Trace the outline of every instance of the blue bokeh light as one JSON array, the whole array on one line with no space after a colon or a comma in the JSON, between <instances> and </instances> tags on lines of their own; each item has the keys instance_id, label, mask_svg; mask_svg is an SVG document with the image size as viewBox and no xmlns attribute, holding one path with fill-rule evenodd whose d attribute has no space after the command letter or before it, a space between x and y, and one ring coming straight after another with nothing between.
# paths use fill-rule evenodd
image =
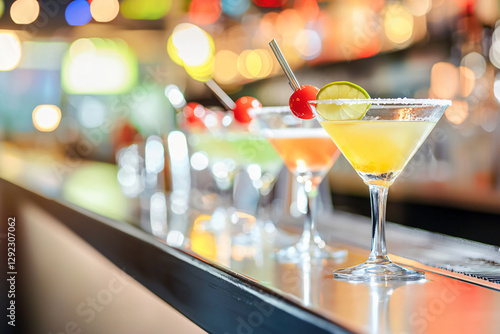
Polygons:
<instances>
[{"instance_id":1,"label":"blue bokeh light","mask_svg":"<svg viewBox=\"0 0 500 334\"><path fill-rule=\"evenodd\" d=\"M250 0L221 0L221 3L222 11L227 14L233 16L238 16L242 14L249 9L250 4Z\"/></svg>"},{"instance_id":2,"label":"blue bokeh light","mask_svg":"<svg viewBox=\"0 0 500 334\"><path fill-rule=\"evenodd\" d=\"M75 26L79 26L87 24L92 18L89 1L83 0L75 0L70 3L67 7L65 13L65 18L69 25Z\"/></svg>"}]
</instances>

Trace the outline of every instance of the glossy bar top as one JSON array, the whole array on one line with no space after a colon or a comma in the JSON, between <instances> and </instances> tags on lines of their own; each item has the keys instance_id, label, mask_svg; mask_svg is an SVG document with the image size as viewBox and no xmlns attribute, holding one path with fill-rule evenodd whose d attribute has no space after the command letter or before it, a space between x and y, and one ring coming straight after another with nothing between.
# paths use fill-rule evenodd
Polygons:
<instances>
[{"instance_id":1,"label":"glossy bar top","mask_svg":"<svg viewBox=\"0 0 500 334\"><path fill-rule=\"evenodd\" d=\"M305 261L294 263L280 263L273 257L274 251L297 240L300 226L284 222L276 229L260 225L250 218L237 224L225 219L191 213L194 223L186 229L184 243L176 247L136 226L120 221L107 218L69 203L59 197L54 185L30 183L31 190L27 190L26 181L7 177L5 171L0 179L2 200L8 200L4 208L20 213L25 201L33 202L57 218L114 263L205 330L217 333L500 333L500 251L495 247L389 223L387 227L387 247L393 262L425 271L426 280L417 282L355 283L333 279L334 269L360 264L367 259L370 240L370 222L368 218L341 212L320 216L318 229L328 245L348 250L347 257L339 260ZM32 174L30 180L37 179Z\"/></svg>"},{"instance_id":2,"label":"glossy bar top","mask_svg":"<svg viewBox=\"0 0 500 334\"><path fill-rule=\"evenodd\" d=\"M348 250L346 258L336 260L302 261L294 263L282 263L275 259L273 250L297 240L299 234L286 234L279 232L270 235L262 228L260 234L257 228L247 235L232 236L228 229L221 229L216 233L208 226L195 226L191 234L191 249L210 261L227 267L256 281L263 286L269 287L284 297L356 333L500 333L500 284L471 276L480 272L500 277L500 252L494 247L388 223L387 239L391 259L399 264L423 270L427 280L415 282L357 283L333 279L333 270L359 264L365 261L369 255L370 231L369 219L358 216L339 212L331 216L323 217L320 227L329 245ZM443 269L447 267L469 271L466 275Z\"/></svg>"}]
</instances>

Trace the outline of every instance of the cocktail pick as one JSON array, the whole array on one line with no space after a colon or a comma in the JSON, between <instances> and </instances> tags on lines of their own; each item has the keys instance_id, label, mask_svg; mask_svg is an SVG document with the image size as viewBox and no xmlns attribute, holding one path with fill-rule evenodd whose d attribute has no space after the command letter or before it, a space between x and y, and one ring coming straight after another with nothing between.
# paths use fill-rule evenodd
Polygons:
<instances>
[{"instance_id":1,"label":"cocktail pick","mask_svg":"<svg viewBox=\"0 0 500 334\"><path fill-rule=\"evenodd\" d=\"M206 84L212 91L224 106L227 111L232 111L234 115L234 119L240 123L250 123L253 117L253 116L248 113L248 109L262 107L262 104L255 98L249 96L245 96L241 97L235 102L224 92L213 79L209 79Z\"/></svg>"},{"instance_id":2,"label":"cocktail pick","mask_svg":"<svg viewBox=\"0 0 500 334\"><path fill-rule=\"evenodd\" d=\"M317 87L310 85L306 85L300 86L300 85L294 74L283 55L275 39L273 39L269 44L288 79L290 85L295 92L290 96L289 103L290 108L293 114L298 117L304 119L309 119L314 118L314 115L308 101L315 100L319 90Z\"/></svg>"},{"instance_id":3,"label":"cocktail pick","mask_svg":"<svg viewBox=\"0 0 500 334\"><path fill-rule=\"evenodd\" d=\"M298 81L285 58L278 45L276 40L274 38L269 44L283 70L289 81L289 83L293 90L296 91L300 89L300 85Z\"/></svg>"},{"instance_id":4,"label":"cocktail pick","mask_svg":"<svg viewBox=\"0 0 500 334\"><path fill-rule=\"evenodd\" d=\"M225 91L221 89L219 85L212 79L209 79L206 83L207 87L209 87L214 94L228 111L233 110L236 106L235 102L229 97Z\"/></svg>"}]
</instances>

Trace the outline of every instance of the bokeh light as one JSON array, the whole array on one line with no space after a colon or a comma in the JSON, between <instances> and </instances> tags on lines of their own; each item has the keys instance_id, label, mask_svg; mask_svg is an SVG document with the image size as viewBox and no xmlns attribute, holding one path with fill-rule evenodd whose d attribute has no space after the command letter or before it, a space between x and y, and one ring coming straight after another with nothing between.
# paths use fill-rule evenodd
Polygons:
<instances>
[{"instance_id":1,"label":"bokeh light","mask_svg":"<svg viewBox=\"0 0 500 334\"><path fill-rule=\"evenodd\" d=\"M206 25L214 23L220 17L222 9L221 8L221 0L192 0L189 6L189 15L191 19L194 23L202 25Z\"/></svg>"},{"instance_id":2,"label":"bokeh light","mask_svg":"<svg viewBox=\"0 0 500 334\"><path fill-rule=\"evenodd\" d=\"M463 57L461 63L461 65L466 67L473 71L474 75L476 79L479 78L485 73L486 69L486 61L484 57L479 53L475 52L471 52Z\"/></svg>"},{"instance_id":3,"label":"bokeh light","mask_svg":"<svg viewBox=\"0 0 500 334\"><path fill-rule=\"evenodd\" d=\"M447 108L445 112L445 117L452 123L456 125L458 125L464 122L467 117L469 113L469 106L467 102L462 100L455 100L451 103L453 104Z\"/></svg>"},{"instance_id":4,"label":"bokeh light","mask_svg":"<svg viewBox=\"0 0 500 334\"><path fill-rule=\"evenodd\" d=\"M304 59L308 60L313 59L320 55L322 48L322 43L321 38L317 32L313 30L305 29L300 31L295 37L293 44L298 54Z\"/></svg>"},{"instance_id":5,"label":"bokeh light","mask_svg":"<svg viewBox=\"0 0 500 334\"><path fill-rule=\"evenodd\" d=\"M460 85L459 89L461 97L466 97L470 95L472 92L475 86L475 75L473 71L469 68L464 66L460 66L459 69L460 80Z\"/></svg>"},{"instance_id":6,"label":"bokeh light","mask_svg":"<svg viewBox=\"0 0 500 334\"><path fill-rule=\"evenodd\" d=\"M248 10L250 6L250 0L221 0L221 8L223 12L229 15L234 16L238 16L242 14Z\"/></svg>"},{"instance_id":7,"label":"bokeh light","mask_svg":"<svg viewBox=\"0 0 500 334\"><path fill-rule=\"evenodd\" d=\"M399 3L392 3L387 5L385 9L384 22L384 29L387 39L393 43L397 46L404 45L409 42L413 34L414 19L412 15L406 10L404 6Z\"/></svg>"},{"instance_id":8,"label":"bokeh light","mask_svg":"<svg viewBox=\"0 0 500 334\"><path fill-rule=\"evenodd\" d=\"M228 84L232 83L239 77L238 72L238 68L237 64L238 60L238 55L230 50L220 50L215 54L214 75L214 79L218 82L222 84Z\"/></svg>"},{"instance_id":9,"label":"bokeh light","mask_svg":"<svg viewBox=\"0 0 500 334\"><path fill-rule=\"evenodd\" d=\"M16 68L19 63L21 59L22 53L22 48L21 43L19 39L15 33L9 32L0 32L0 71L8 71Z\"/></svg>"},{"instance_id":10,"label":"bokeh light","mask_svg":"<svg viewBox=\"0 0 500 334\"><path fill-rule=\"evenodd\" d=\"M118 0L93 0L90 4L90 9L92 17L98 22L108 22L113 20L119 14L120 5Z\"/></svg>"},{"instance_id":11,"label":"bokeh light","mask_svg":"<svg viewBox=\"0 0 500 334\"><path fill-rule=\"evenodd\" d=\"M92 18L92 14L91 14L89 2L85 0L75 0L68 4L65 13L65 17L68 24L74 26L79 26L87 24Z\"/></svg>"},{"instance_id":12,"label":"bokeh light","mask_svg":"<svg viewBox=\"0 0 500 334\"><path fill-rule=\"evenodd\" d=\"M61 111L58 106L52 105L38 105L33 111L32 115L33 123L36 129L43 132L50 132L56 129L60 123L61 117Z\"/></svg>"},{"instance_id":13,"label":"bokeh light","mask_svg":"<svg viewBox=\"0 0 500 334\"><path fill-rule=\"evenodd\" d=\"M172 105L176 108L181 108L186 105L186 101L183 94L180 90L179 87L173 84L169 84L165 89L165 95L169 100Z\"/></svg>"},{"instance_id":14,"label":"bokeh light","mask_svg":"<svg viewBox=\"0 0 500 334\"><path fill-rule=\"evenodd\" d=\"M123 0L120 7L120 11L123 17L130 19L143 20L156 20L160 19L166 15L171 8L172 0Z\"/></svg>"},{"instance_id":15,"label":"bokeh light","mask_svg":"<svg viewBox=\"0 0 500 334\"><path fill-rule=\"evenodd\" d=\"M445 99L450 99L454 98L458 90L459 82L459 71L453 64L444 62L439 62L434 64L431 70L431 84L430 89L433 94L438 98Z\"/></svg>"},{"instance_id":16,"label":"bokeh light","mask_svg":"<svg viewBox=\"0 0 500 334\"><path fill-rule=\"evenodd\" d=\"M38 16L40 11L40 7L38 1L34 0L16 0L12 5L10 9L10 14L13 22L17 24L29 24L35 21Z\"/></svg>"},{"instance_id":17,"label":"bokeh light","mask_svg":"<svg viewBox=\"0 0 500 334\"><path fill-rule=\"evenodd\" d=\"M215 46L212 37L206 32L195 25L187 23L182 23L175 27L167 43L167 51L172 60L178 64L183 66L188 74L196 80L203 81L207 81L213 74L215 61L214 60Z\"/></svg>"},{"instance_id":18,"label":"bokeh light","mask_svg":"<svg viewBox=\"0 0 500 334\"><path fill-rule=\"evenodd\" d=\"M67 93L74 94L117 94L126 92L136 85L138 73L138 68L137 59L125 42L118 40L114 40L93 38L91 39L80 39L73 42L64 58L61 71L63 88Z\"/></svg>"},{"instance_id":19,"label":"bokeh light","mask_svg":"<svg viewBox=\"0 0 500 334\"><path fill-rule=\"evenodd\" d=\"M430 0L403 0L403 3L405 7L412 15L417 16L422 16L426 14L431 10L432 6L432 1Z\"/></svg>"},{"instance_id":20,"label":"bokeh light","mask_svg":"<svg viewBox=\"0 0 500 334\"><path fill-rule=\"evenodd\" d=\"M307 21L311 21L315 20L318 16L320 12L317 0L295 0L293 4L293 9L294 9Z\"/></svg>"},{"instance_id":21,"label":"bokeh light","mask_svg":"<svg viewBox=\"0 0 500 334\"><path fill-rule=\"evenodd\" d=\"M107 113L107 109L104 103L98 99L90 96L85 96L78 106L77 113L77 117L81 125L87 128L96 128L102 125L105 120Z\"/></svg>"}]
</instances>

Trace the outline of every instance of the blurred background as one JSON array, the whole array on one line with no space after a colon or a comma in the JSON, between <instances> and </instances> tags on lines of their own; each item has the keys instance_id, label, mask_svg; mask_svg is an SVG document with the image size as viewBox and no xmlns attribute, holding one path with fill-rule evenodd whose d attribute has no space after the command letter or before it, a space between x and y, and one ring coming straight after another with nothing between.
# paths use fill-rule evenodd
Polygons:
<instances>
[{"instance_id":1,"label":"blurred background","mask_svg":"<svg viewBox=\"0 0 500 334\"><path fill-rule=\"evenodd\" d=\"M152 200L172 202L174 214L186 212L185 204L178 202L179 195L165 198L180 185L171 184L172 156L182 162L182 143L177 116L188 102L198 102L205 106L223 107L204 83L213 79L234 99L247 95L255 97L265 106L287 104L291 89L268 45L271 39L276 39L301 84L312 84L319 87L332 81L347 80L362 86L374 97L405 97L453 99L453 104L391 190L388 219L400 223L492 244L499 245L500 185L500 122L498 101L500 97L500 30L497 25L500 14L498 1L492 0L202 0L73 0L0 0L0 101L1 177L59 196L111 218L134 221L139 215L128 203L147 188L130 165L136 162L133 152L120 150L138 143L136 155L150 161L155 184L162 184L166 190ZM329 174L329 188L336 209L369 215L368 191L345 160L340 159ZM196 170L205 169L203 161L196 160Z\"/></svg>"}]
</instances>

